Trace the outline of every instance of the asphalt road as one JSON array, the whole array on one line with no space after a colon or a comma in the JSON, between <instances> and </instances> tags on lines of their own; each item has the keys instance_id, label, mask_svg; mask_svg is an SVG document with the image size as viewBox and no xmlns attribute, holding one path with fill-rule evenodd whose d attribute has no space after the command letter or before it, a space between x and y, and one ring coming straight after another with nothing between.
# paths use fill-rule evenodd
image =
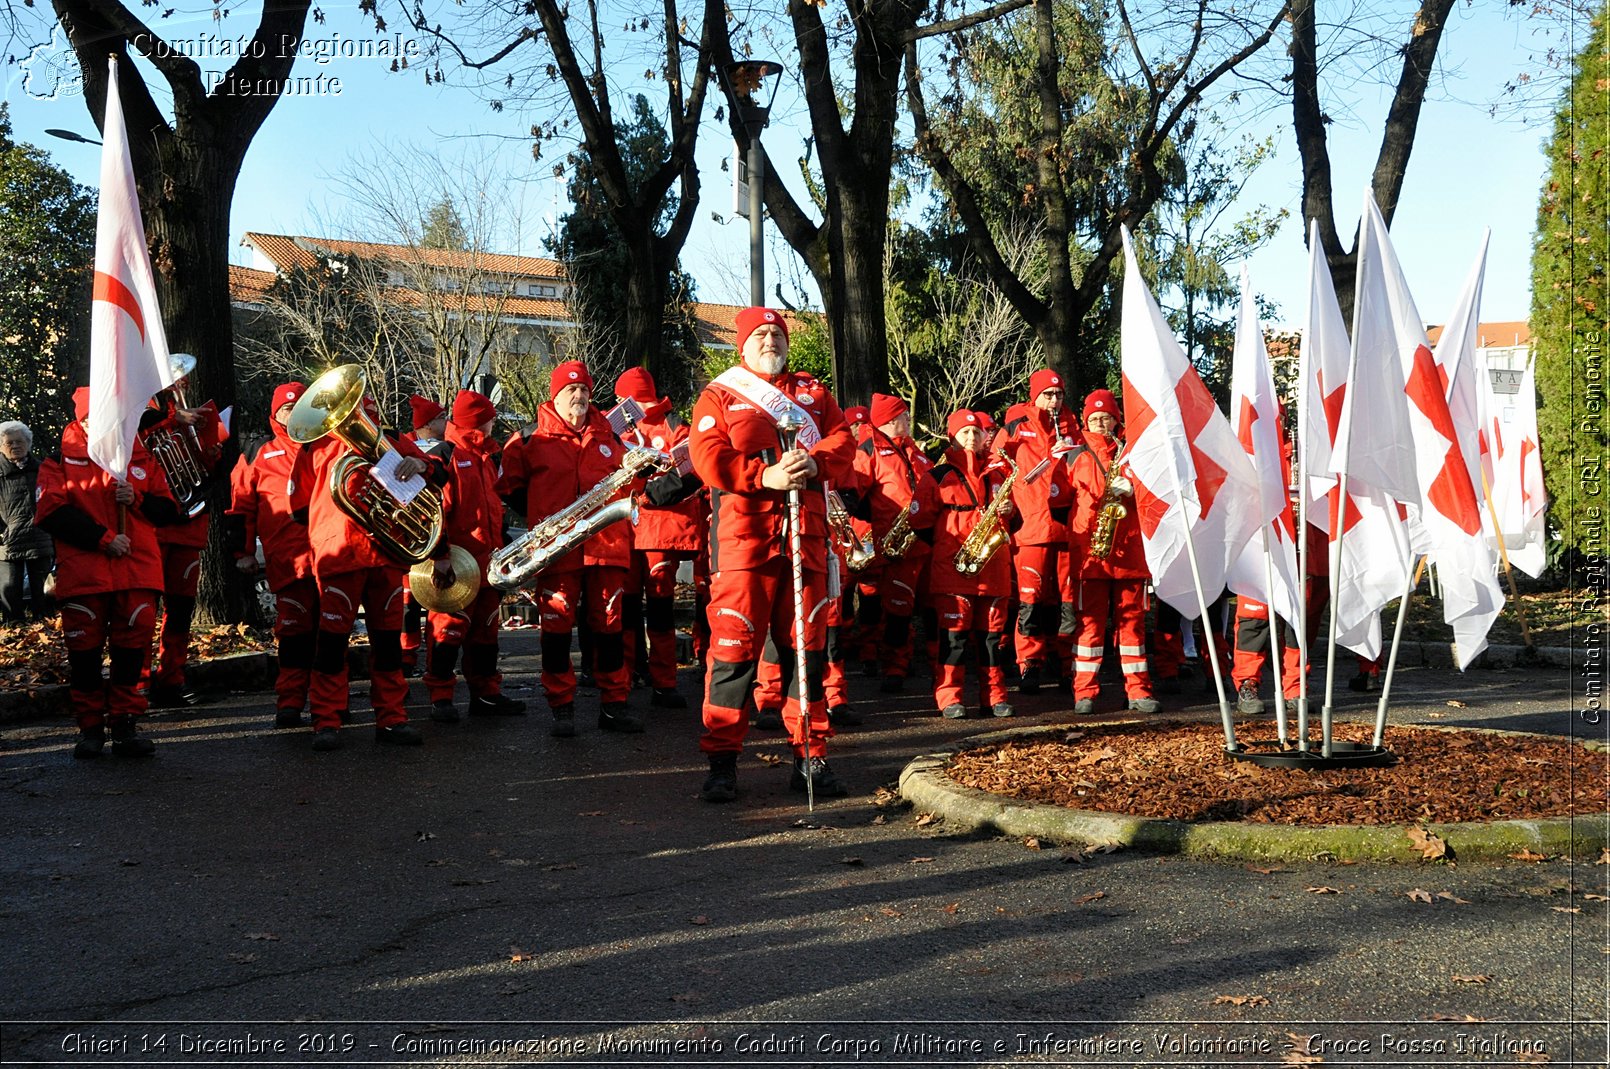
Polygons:
<instances>
[{"instance_id":1,"label":"asphalt road","mask_svg":"<svg viewBox=\"0 0 1610 1069\"><path fill-rule=\"evenodd\" d=\"M741 763L738 804L701 804L696 712L654 712L645 736L603 735L592 725L597 695L583 691L579 739L551 740L540 698L527 719L433 725L417 680L415 714L429 742L418 750L379 749L371 743L361 682L346 750L314 755L303 732L274 732L269 694L238 694L150 725L160 751L152 762L73 762L65 724L14 726L0 734L0 1062L78 1065L505 1065L530 1061L656 1064L1284 1065L1533 1064L1605 1065L1610 933L1608 866L1566 862L1393 866L1285 864L1271 870L1120 852L1090 856L1054 845L954 834L900 805L873 801L910 757L1000 724L940 721L917 692L891 699L857 678L857 706L869 722L836 738L833 765L857 790L810 813L788 787L780 734L758 732ZM1449 673L1426 669L1401 673L1394 720L1474 724L1604 738L1606 728L1572 715L1564 670ZM530 632L507 636L509 691L531 699L536 647ZM1071 720L1064 696L1019 699L1025 722ZM1414 902L1411 889L1450 896ZM1196 711L1217 715L1196 691Z\"/></svg>"}]
</instances>

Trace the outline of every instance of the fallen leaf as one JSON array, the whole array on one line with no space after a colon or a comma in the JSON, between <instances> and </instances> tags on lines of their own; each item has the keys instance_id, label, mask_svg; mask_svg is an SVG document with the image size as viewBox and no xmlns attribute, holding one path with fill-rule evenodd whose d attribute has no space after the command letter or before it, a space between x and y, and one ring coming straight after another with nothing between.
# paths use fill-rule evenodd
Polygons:
<instances>
[{"instance_id":1,"label":"fallen leaf","mask_svg":"<svg viewBox=\"0 0 1610 1069\"><path fill-rule=\"evenodd\" d=\"M1117 752L1109 748L1104 748L1085 755L1076 762L1078 767L1086 767L1103 762L1117 756Z\"/></svg>"},{"instance_id":2,"label":"fallen leaf","mask_svg":"<svg viewBox=\"0 0 1610 1069\"><path fill-rule=\"evenodd\" d=\"M863 859L857 855L840 859L840 863L851 866L860 866L864 864Z\"/></svg>"},{"instance_id":3,"label":"fallen leaf","mask_svg":"<svg viewBox=\"0 0 1610 1069\"><path fill-rule=\"evenodd\" d=\"M1546 855L1535 852L1529 849L1524 849L1518 852L1507 855L1512 859L1532 863L1542 862L1546 860Z\"/></svg>"},{"instance_id":4,"label":"fallen leaf","mask_svg":"<svg viewBox=\"0 0 1610 1069\"><path fill-rule=\"evenodd\" d=\"M1578 914L1581 912L1580 907L1567 907L1555 906L1550 908L1556 912L1571 914Z\"/></svg>"},{"instance_id":5,"label":"fallen leaf","mask_svg":"<svg viewBox=\"0 0 1610 1069\"><path fill-rule=\"evenodd\" d=\"M1447 714L1441 711L1437 711L1428 711L1425 715L1431 719L1441 719L1445 718Z\"/></svg>"},{"instance_id":6,"label":"fallen leaf","mask_svg":"<svg viewBox=\"0 0 1610 1069\"><path fill-rule=\"evenodd\" d=\"M910 858L908 862L910 864L921 864L932 863L935 859L932 857L919 856Z\"/></svg>"},{"instance_id":7,"label":"fallen leaf","mask_svg":"<svg viewBox=\"0 0 1610 1069\"><path fill-rule=\"evenodd\" d=\"M776 766L782 763L782 759L779 755L768 753L757 753L756 756L760 762L769 766Z\"/></svg>"},{"instance_id":8,"label":"fallen leaf","mask_svg":"<svg viewBox=\"0 0 1610 1069\"><path fill-rule=\"evenodd\" d=\"M1588 901L1610 901L1610 897L1605 896L1592 893L1584 893L1583 898Z\"/></svg>"},{"instance_id":9,"label":"fallen leaf","mask_svg":"<svg viewBox=\"0 0 1610 1069\"><path fill-rule=\"evenodd\" d=\"M1456 974L1451 977L1452 982L1459 983L1485 984L1493 979L1493 974L1472 974L1468 975Z\"/></svg>"},{"instance_id":10,"label":"fallen leaf","mask_svg":"<svg viewBox=\"0 0 1610 1069\"><path fill-rule=\"evenodd\" d=\"M1458 897L1448 891L1443 891L1436 894L1437 898L1446 900L1459 905L1470 904L1470 901Z\"/></svg>"},{"instance_id":11,"label":"fallen leaf","mask_svg":"<svg viewBox=\"0 0 1610 1069\"><path fill-rule=\"evenodd\" d=\"M574 862L563 862L549 865L544 867L544 871L566 871L579 869L579 865Z\"/></svg>"},{"instance_id":12,"label":"fallen leaf","mask_svg":"<svg viewBox=\"0 0 1610 1069\"><path fill-rule=\"evenodd\" d=\"M1281 1064L1294 1065L1322 1064L1324 1060L1322 1056L1304 1052L1290 1051L1283 1055Z\"/></svg>"},{"instance_id":13,"label":"fallen leaf","mask_svg":"<svg viewBox=\"0 0 1610 1069\"><path fill-rule=\"evenodd\" d=\"M578 812L577 816L584 817L595 817L604 815L605 810L595 810L591 811Z\"/></svg>"},{"instance_id":14,"label":"fallen leaf","mask_svg":"<svg viewBox=\"0 0 1610 1069\"><path fill-rule=\"evenodd\" d=\"M935 813L927 812L917 816L914 823L918 827L924 827L932 825L938 818Z\"/></svg>"},{"instance_id":15,"label":"fallen leaf","mask_svg":"<svg viewBox=\"0 0 1610 1069\"><path fill-rule=\"evenodd\" d=\"M698 993L694 992L672 994L670 997L671 1001L682 1003L698 1002L702 996Z\"/></svg>"},{"instance_id":16,"label":"fallen leaf","mask_svg":"<svg viewBox=\"0 0 1610 1069\"><path fill-rule=\"evenodd\" d=\"M511 963L525 962L535 960L535 956L527 953L518 947L511 947L509 953Z\"/></svg>"},{"instance_id":17,"label":"fallen leaf","mask_svg":"<svg viewBox=\"0 0 1610 1069\"><path fill-rule=\"evenodd\" d=\"M1413 888L1405 894L1413 901L1429 904L1433 902L1433 898L1431 893L1421 888Z\"/></svg>"},{"instance_id":18,"label":"fallen leaf","mask_svg":"<svg viewBox=\"0 0 1610 1069\"><path fill-rule=\"evenodd\" d=\"M120 866L131 867L139 866L142 862L138 859L124 858L118 861Z\"/></svg>"},{"instance_id":19,"label":"fallen leaf","mask_svg":"<svg viewBox=\"0 0 1610 1069\"><path fill-rule=\"evenodd\" d=\"M1420 851L1424 859L1433 860L1445 857L1448 852L1447 843L1435 834L1419 827L1412 827L1407 830L1407 835L1414 847Z\"/></svg>"},{"instance_id":20,"label":"fallen leaf","mask_svg":"<svg viewBox=\"0 0 1610 1069\"><path fill-rule=\"evenodd\" d=\"M1103 843L1089 845L1085 848L1086 852L1092 854L1098 853L1105 854L1117 852L1123 848L1121 843L1111 842L1105 842Z\"/></svg>"},{"instance_id":21,"label":"fallen leaf","mask_svg":"<svg viewBox=\"0 0 1610 1069\"><path fill-rule=\"evenodd\" d=\"M1322 1037L1314 1033L1302 1034L1287 1032L1286 1034L1291 1041L1293 1052L1308 1055L1313 1054L1314 1043Z\"/></svg>"},{"instance_id":22,"label":"fallen leaf","mask_svg":"<svg viewBox=\"0 0 1610 1069\"><path fill-rule=\"evenodd\" d=\"M1469 1023L1479 1023L1484 1022L1488 1019L1467 1014L1447 1014L1439 1012L1430 1015L1425 1019L1436 1021L1445 1021Z\"/></svg>"},{"instance_id":23,"label":"fallen leaf","mask_svg":"<svg viewBox=\"0 0 1610 1069\"><path fill-rule=\"evenodd\" d=\"M890 907L884 906L886 907L881 907L879 912L885 916L893 918L899 918L903 916L902 913Z\"/></svg>"},{"instance_id":24,"label":"fallen leaf","mask_svg":"<svg viewBox=\"0 0 1610 1069\"><path fill-rule=\"evenodd\" d=\"M230 961L240 964L247 964L257 960L257 955L250 953L230 953L227 956Z\"/></svg>"},{"instance_id":25,"label":"fallen leaf","mask_svg":"<svg viewBox=\"0 0 1610 1069\"><path fill-rule=\"evenodd\" d=\"M1228 1004L1240 1007L1245 1006L1251 1007L1269 1005L1269 999L1260 995L1219 995L1212 1000L1212 1005Z\"/></svg>"},{"instance_id":26,"label":"fallen leaf","mask_svg":"<svg viewBox=\"0 0 1610 1069\"><path fill-rule=\"evenodd\" d=\"M875 826L886 825L888 820L884 814L877 814L870 823Z\"/></svg>"},{"instance_id":27,"label":"fallen leaf","mask_svg":"<svg viewBox=\"0 0 1610 1069\"><path fill-rule=\"evenodd\" d=\"M710 924L710 919L705 915L696 915L696 916L689 918L689 923L700 926Z\"/></svg>"},{"instance_id":28,"label":"fallen leaf","mask_svg":"<svg viewBox=\"0 0 1610 1069\"><path fill-rule=\"evenodd\" d=\"M899 797L895 792L884 786L880 786L874 790L873 797L874 804L880 806L885 806L898 801Z\"/></svg>"},{"instance_id":29,"label":"fallen leaf","mask_svg":"<svg viewBox=\"0 0 1610 1069\"><path fill-rule=\"evenodd\" d=\"M1267 875L1286 870L1278 867L1272 867L1266 868L1248 864L1243 867L1249 871L1260 874Z\"/></svg>"},{"instance_id":30,"label":"fallen leaf","mask_svg":"<svg viewBox=\"0 0 1610 1069\"><path fill-rule=\"evenodd\" d=\"M1610 865L1610 846L1607 846L1602 849L1601 855L1595 863L1597 865Z\"/></svg>"},{"instance_id":31,"label":"fallen leaf","mask_svg":"<svg viewBox=\"0 0 1610 1069\"><path fill-rule=\"evenodd\" d=\"M427 831L418 831L416 834L416 842L422 842L432 840L436 837L435 834Z\"/></svg>"},{"instance_id":32,"label":"fallen leaf","mask_svg":"<svg viewBox=\"0 0 1610 1069\"><path fill-rule=\"evenodd\" d=\"M953 902L942 907L942 912L949 914L955 914L959 908L959 901L957 902Z\"/></svg>"},{"instance_id":33,"label":"fallen leaf","mask_svg":"<svg viewBox=\"0 0 1610 1069\"><path fill-rule=\"evenodd\" d=\"M280 937L276 934L265 932L259 932L257 933L249 933L244 936L245 939L256 941L279 941Z\"/></svg>"},{"instance_id":34,"label":"fallen leaf","mask_svg":"<svg viewBox=\"0 0 1610 1069\"><path fill-rule=\"evenodd\" d=\"M1517 1051L1515 1055L1517 1063L1530 1064L1546 1064L1550 1061L1549 1057L1545 1052L1537 1051Z\"/></svg>"},{"instance_id":35,"label":"fallen leaf","mask_svg":"<svg viewBox=\"0 0 1610 1069\"><path fill-rule=\"evenodd\" d=\"M1455 699L1450 699L1445 702L1448 707L1459 708L1467 708L1468 706L1466 702Z\"/></svg>"},{"instance_id":36,"label":"fallen leaf","mask_svg":"<svg viewBox=\"0 0 1610 1069\"><path fill-rule=\"evenodd\" d=\"M1340 889L1328 886L1309 886L1304 889L1308 892L1318 894L1342 894Z\"/></svg>"},{"instance_id":37,"label":"fallen leaf","mask_svg":"<svg viewBox=\"0 0 1610 1069\"><path fill-rule=\"evenodd\" d=\"M1079 897L1075 899L1075 904L1084 904L1102 899L1106 897L1105 892L1099 890Z\"/></svg>"},{"instance_id":38,"label":"fallen leaf","mask_svg":"<svg viewBox=\"0 0 1610 1069\"><path fill-rule=\"evenodd\" d=\"M1041 850L1041 845L1040 840L1035 836L1025 837L1022 841L1024 846L1031 850Z\"/></svg>"}]
</instances>

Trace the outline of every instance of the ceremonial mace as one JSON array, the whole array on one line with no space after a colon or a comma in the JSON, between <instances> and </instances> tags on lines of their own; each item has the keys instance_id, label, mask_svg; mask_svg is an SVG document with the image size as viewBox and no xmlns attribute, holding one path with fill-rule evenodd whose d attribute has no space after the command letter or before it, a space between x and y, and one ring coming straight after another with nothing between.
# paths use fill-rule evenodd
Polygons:
<instances>
[{"instance_id":1,"label":"ceremonial mace","mask_svg":"<svg viewBox=\"0 0 1610 1069\"><path fill-rule=\"evenodd\" d=\"M800 727L804 752L804 769L808 812L814 812L814 778L810 748L811 731L807 681L805 622L804 569L801 525L803 512L802 496L797 488L787 490L787 511L790 534L790 556L794 610L795 680ZM791 414L776 423L784 455L797 448L797 437L804 423Z\"/></svg>"}]
</instances>

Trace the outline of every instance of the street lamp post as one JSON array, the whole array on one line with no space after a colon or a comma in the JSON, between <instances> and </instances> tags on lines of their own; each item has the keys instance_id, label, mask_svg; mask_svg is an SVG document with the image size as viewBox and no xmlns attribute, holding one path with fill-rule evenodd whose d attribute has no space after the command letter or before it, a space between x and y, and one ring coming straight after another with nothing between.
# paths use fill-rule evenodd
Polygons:
<instances>
[{"instance_id":1,"label":"street lamp post","mask_svg":"<svg viewBox=\"0 0 1610 1069\"><path fill-rule=\"evenodd\" d=\"M729 64L726 69L729 86L738 116L746 131L749 143L746 160L749 201L748 209L750 232L750 304L756 306L765 306L763 215L763 190L765 159L760 137L768 122L770 109L780 83L782 64L769 60L746 60ZM762 88L771 79L769 93Z\"/></svg>"}]
</instances>

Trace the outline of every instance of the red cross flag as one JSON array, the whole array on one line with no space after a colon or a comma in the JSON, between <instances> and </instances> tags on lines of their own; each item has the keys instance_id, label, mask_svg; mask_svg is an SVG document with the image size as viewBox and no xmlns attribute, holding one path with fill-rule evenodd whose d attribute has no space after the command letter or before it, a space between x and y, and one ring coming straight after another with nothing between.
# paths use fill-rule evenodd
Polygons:
<instances>
[{"instance_id":1,"label":"red cross flag","mask_svg":"<svg viewBox=\"0 0 1610 1069\"><path fill-rule=\"evenodd\" d=\"M120 481L125 478L141 414L154 394L173 383L172 372L140 210L118 89L118 71L116 57L111 58L105 110L92 301L89 412L87 422L89 456Z\"/></svg>"},{"instance_id":2,"label":"red cross flag","mask_svg":"<svg viewBox=\"0 0 1610 1069\"><path fill-rule=\"evenodd\" d=\"M1484 393L1484 436L1491 465L1491 488L1494 529L1502 536L1510 564L1535 578L1546 568L1546 518L1547 500L1540 459L1534 369L1529 361L1520 372L1502 371L1502 389L1485 365L1478 378Z\"/></svg>"},{"instance_id":3,"label":"red cross flag","mask_svg":"<svg viewBox=\"0 0 1610 1069\"><path fill-rule=\"evenodd\" d=\"M1122 232L1126 259L1121 332L1121 364L1124 388L1124 421L1144 551L1158 597L1192 619L1223 589L1230 563L1260 528L1258 479L1235 433L1179 345L1141 275L1127 227Z\"/></svg>"}]
</instances>

